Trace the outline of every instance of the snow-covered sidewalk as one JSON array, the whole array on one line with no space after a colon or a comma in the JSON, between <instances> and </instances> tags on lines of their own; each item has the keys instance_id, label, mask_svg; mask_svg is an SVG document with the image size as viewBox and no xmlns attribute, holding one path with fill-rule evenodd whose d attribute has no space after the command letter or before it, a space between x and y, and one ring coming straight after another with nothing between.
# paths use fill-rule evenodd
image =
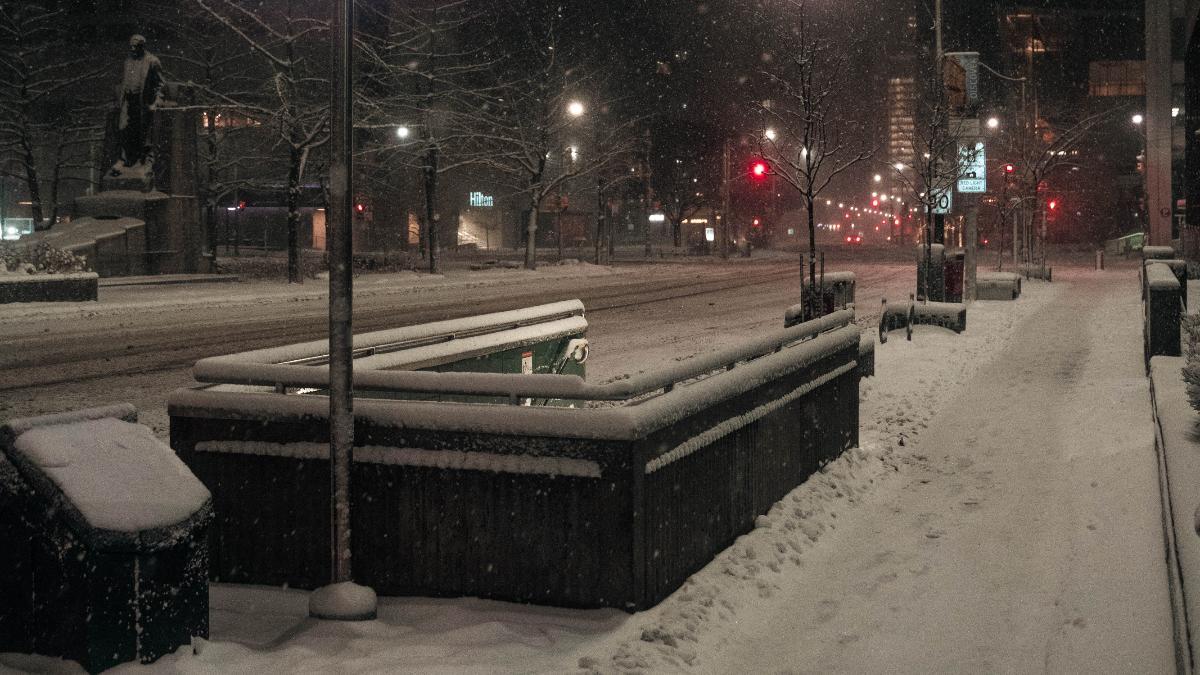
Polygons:
<instances>
[{"instance_id":1,"label":"snow-covered sidewalk","mask_svg":"<svg viewBox=\"0 0 1200 675\"><path fill-rule=\"evenodd\" d=\"M659 606L638 614L546 608L476 600L381 598L379 620L357 624L319 623L306 618L306 592L218 585L212 589L212 638L148 667L126 666L118 670L191 673L336 672L488 673L497 672L1170 672L1174 667L1148 387L1141 361L1140 304L1135 270L1062 272L1053 285L1031 281L1017 302L981 302L971 307L965 334L919 326L911 343L899 331L877 349L876 377L863 381L862 444L785 497L747 533Z\"/></svg>"},{"instance_id":2,"label":"snow-covered sidewalk","mask_svg":"<svg viewBox=\"0 0 1200 675\"><path fill-rule=\"evenodd\" d=\"M898 477L878 487L806 556L804 582L790 587L779 603L751 619L711 665L713 670L824 672L993 672L1166 673L1175 668L1148 387L1141 359L1140 304L1134 272L1122 272L1062 274L1066 289L1022 324L1008 347L929 421L929 429L891 455L901 466ZM885 356L878 371L881 383L897 376ZM972 308L991 312L995 302Z\"/></svg>"}]
</instances>

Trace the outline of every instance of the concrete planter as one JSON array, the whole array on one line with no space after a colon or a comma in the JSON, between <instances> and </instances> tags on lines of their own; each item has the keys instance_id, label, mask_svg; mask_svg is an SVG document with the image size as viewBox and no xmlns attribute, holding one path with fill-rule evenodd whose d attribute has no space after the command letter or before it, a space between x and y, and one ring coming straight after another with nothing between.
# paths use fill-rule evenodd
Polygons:
<instances>
[{"instance_id":1,"label":"concrete planter","mask_svg":"<svg viewBox=\"0 0 1200 675\"><path fill-rule=\"evenodd\" d=\"M98 286L98 275L94 273L77 273L79 274L7 276L0 276L0 304L19 302L72 302L97 300Z\"/></svg>"}]
</instances>

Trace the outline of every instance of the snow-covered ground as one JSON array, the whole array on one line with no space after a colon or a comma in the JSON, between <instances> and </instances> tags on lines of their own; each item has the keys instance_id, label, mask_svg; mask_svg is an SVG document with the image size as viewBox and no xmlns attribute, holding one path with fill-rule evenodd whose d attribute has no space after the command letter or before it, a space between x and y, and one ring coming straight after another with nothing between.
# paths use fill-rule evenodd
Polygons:
<instances>
[{"instance_id":1,"label":"snow-covered ground","mask_svg":"<svg viewBox=\"0 0 1200 675\"><path fill-rule=\"evenodd\" d=\"M1106 272L1057 270L1054 285L1030 281L1017 302L979 302L970 309L965 334L919 326L911 343L899 331L877 349L876 375L862 386L862 443L783 499L746 534L658 607L637 614L546 608L468 599L381 598L378 621L345 625L307 619L308 593L284 589L215 585L212 591L212 638L149 666L124 666L117 670L186 673L335 672L491 673L496 672L1167 672L1174 667L1147 384L1142 367L1136 271L1125 268ZM669 311L657 323L639 322L640 333L594 321L594 341L648 346L652 354L632 360L613 354L590 363L590 378L606 379L709 348L705 330L719 342L750 328L736 306L723 319L683 320L695 308L680 302L678 337ZM25 667L55 665L47 661L5 656L3 661ZM776 297L772 317L756 307L762 322L777 326L783 312Z\"/></svg>"}]
</instances>

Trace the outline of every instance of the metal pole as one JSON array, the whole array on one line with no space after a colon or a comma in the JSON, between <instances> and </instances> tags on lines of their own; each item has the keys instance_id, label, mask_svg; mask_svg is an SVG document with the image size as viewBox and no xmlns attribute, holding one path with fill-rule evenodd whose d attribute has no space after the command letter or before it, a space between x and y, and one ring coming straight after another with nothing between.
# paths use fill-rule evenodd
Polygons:
<instances>
[{"instance_id":1,"label":"metal pole","mask_svg":"<svg viewBox=\"0 0 1200 675\"><path fill-rule=\"evenodd\" d=\"M594 264L599 265L601 262L601 252L603 228L605 220L605 212L604 214L605 203L603 193L603 179L598 177L596 181L596 215L594 249Z\"/></svg>"},{"instance_id":2,"label":"metal pole","mask_svg":"<svg viewBox=\"0 0 1200 675\"><path fill-rule=\"evenodd\" d=\"M972 303L976 298L977 260L977 245L978 235L977 231L978 207L977 198L973 195L969 195L965 217L964 256L963 303Z\"/></svg>"},{"instance_id":3,"label":"metal pole","mask_svg":"<svg viewBox=\"0 0 1200 675\"><path fill-rule=\"evenodd\" d=\"M722 208L721 223L718 229L720 255L722 259L728 259L728 227L730 216L731 203L730 186L730 157L731 151L729 139L726 139L723 146L723 164L722 197L723 203Z\"/></svg>"},{"instance_id":4,"label":"metal pole","mask_svg":"<svg viewBox=\"0 0 1200 675\"><path fill-rule=\"evenodd\" d=\"M331 583L350 581L352 577L350 539L350 473L354 438L352 386L352 185L353 151L352 142L353 100L350 94L352 71L353 0L337 0L331 29L333 58L332 95L330 121L331 137L329 236L329 372L330 376L329 419L331 483Z\"/></svg>"},{"instance_id":5,"label":"metal pole","mask_svg":"<svg viewBox=\"0 0 1200 675\"><path fill-rule=\"evenodd\" d=\"M652 257L652 234L649 216L653 209L653 188L651 183L652 173L651 160L652 144L650 132L646 131L645 142L644 186L645 211L643 215L644 221L644 256L648 258Z\"/></svg>"}]
</instances>

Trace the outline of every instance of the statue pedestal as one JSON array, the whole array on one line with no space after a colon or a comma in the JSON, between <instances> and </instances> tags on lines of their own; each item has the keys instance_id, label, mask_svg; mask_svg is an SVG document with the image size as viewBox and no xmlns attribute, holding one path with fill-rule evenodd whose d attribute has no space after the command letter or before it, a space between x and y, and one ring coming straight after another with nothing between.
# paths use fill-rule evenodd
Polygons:
<instances>
[{"instance_id":1,"label":"statue pedestal","mask_svg":"<svg viewBox=\"0 0 1200 675\"><path fill-rule=\"evenodd\" d=\"M101 193L111 191L129 191L148 192L153 189L153 181L154 173L152 164L140 164L130 167L126 167L119 161L101 178Z\"/></svg>"},{"instance_id":2,"label":"statue pedestal","mask_svg":"<svg viewBox=\"0 0 1200 675\"><path fill-rule=\"evenodd\" d=\"M140 221L145 224L138 239L125 242L126 255L138 258L123 265L105 265L110 269L144 270L144 273L157 274L212 272L202 254L203 242L196 176L198 120L195 111L164 106L155 112L153 135L155 148L151 160L131 167L124 166L119 160L109 166L101 182L101 192L75 199L74 214L78 229L111 230L112 220Z\"/></svg>"}]
</instances>

